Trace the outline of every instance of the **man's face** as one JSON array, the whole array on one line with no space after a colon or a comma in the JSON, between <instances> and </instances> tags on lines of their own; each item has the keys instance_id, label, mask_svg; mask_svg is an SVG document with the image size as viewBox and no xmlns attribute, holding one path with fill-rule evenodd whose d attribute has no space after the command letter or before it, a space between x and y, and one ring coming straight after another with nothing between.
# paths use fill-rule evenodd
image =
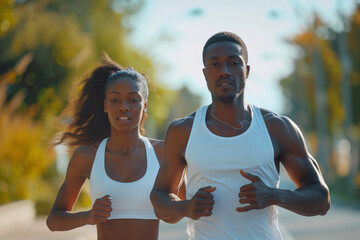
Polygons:
<instances>
[{"instance_id":1,"label":"man's face","mask_svg":"<svg viewBox=\"0 0 360 240\"><path fill-rule=\"evenodd\" d=\"M212 98L222 102L229 103L235 101L243 92L245 85L245 81L248 76L250 67L246 65L242 55L242 49L240 45L236 43L227 41L223 41L209 45L205 55L205 67L203 71L207 84L208 88L212 95Z\"/></svg>"}]
</instances>

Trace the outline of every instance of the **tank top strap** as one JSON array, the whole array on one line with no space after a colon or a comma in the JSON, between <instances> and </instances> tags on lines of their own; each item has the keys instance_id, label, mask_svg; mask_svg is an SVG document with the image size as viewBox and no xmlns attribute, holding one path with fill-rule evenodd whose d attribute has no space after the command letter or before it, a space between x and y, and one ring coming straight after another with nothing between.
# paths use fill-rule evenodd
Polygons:
<instances>
[{"instance_id":1,"label":"tank top strap","mask_svg":"<svg viewBox=\"0 0 360 240\"><path fill-rule=\"evenodd\" d=\"M104 157L104 155L103 155L105 152L106 146L108 139L109 138L104 138L106 139L103 139L99 145L97 151L96 156L97 158L99 154L100 156L98 157Z\"/></svg>"},{"instance_id":2,"label":"tank top strap","mask_svg":"<svg viewBox=\"0 0 360 240\"><path fill-rule=\"evenodd\" d=\"M262 117L260 109L254 105L250 105L251 114L252 118L251 120L253 123L251 124L253 124L255 128L262 127L261 120L262 122Z\"/></svg>"},{"instance_id":3,"label":"tank top strap","mask_svg":"<svg viewBox=\"0 0 360 240\"><path fill-rule=\"evenodd\" d=\"M153 146L150 141L147 137L141 137L144 143L146 149L147 165L148 170L150 169L157 168L158 165L159 167L159 162L156 155L155 150L153 147Z\"/></svg>"},{"instance_id":4,"label":"tank top strap","mask_svg":"<svg viewBox=\"0 0 360 240\"><path fill-rule=\"evenodd\" d=\"M254 105L251 105L251 110L253 113L253 119L256 123L256 124L260 130L265 132L263 133L268 133L264 118L263 117L261 111L262 110Z\"/></svg>"},{"instance_id":5,"label":"tank top strap","mask_svg":"<svg viewBox=\"0 0 360 240\"><path fill-rule=\"evenodd\" d=\"M207 109L209 105L205 105L200 107L196 110L190 133L189 140L188 138L188 143L185 150L185 155L186 157L189 145L189 144L192 140L193 136L198 134L199 130L201 133L206 127L205 121L206 113Z\"/></svg>"},{"instance_id":6,"label":"tank top strap","mask_svg":"<svg viewBox=\"0 0 360 240\"><path fill-rule=\"evenodd\" d=\"M105 173L106 175L105 168L105 163L104 165L105 159L105 151L108 138L104 138L99 145L97 150L95 156L91 172L90 179L94 178L96 176L103 177Z\"/></svg>"},{"instance_id":7,"label":"tank top strap","mask_svg":"<svg viewBox=\"0 0 360 240\"><path fill-rule=\"evenodd\" d=\"M206 113L209 106L210 105L204 105L206 106L202 106L197 110L195 115L193 124L193 128L196 128L203 123L205 123Z\"/></svg>"}]
</instances>

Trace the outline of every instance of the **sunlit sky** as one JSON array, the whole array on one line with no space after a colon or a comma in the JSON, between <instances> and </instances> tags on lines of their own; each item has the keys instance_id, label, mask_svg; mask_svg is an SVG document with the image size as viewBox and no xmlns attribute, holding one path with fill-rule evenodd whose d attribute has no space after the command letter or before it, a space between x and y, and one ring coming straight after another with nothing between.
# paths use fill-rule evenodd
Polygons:
<instances>
[{"instance_id":1,"label":"sunlit sky","mask_svg":"<svg viewBox=\"0 0 360 240\"><path fill-rule=\"evenodd\" d=\"M206 0L186 0L180 1L158 0L147 0L144 7L134 20L135 31L132 36L131 41L158 62L165 65L158 68L160 82L166 86L174 89L178 89L186 85L192 92L201 96L203 105L211 103L211 99L202 72L203 66L201 56L203 46L208 38L219 31L227 31L234 32L242 38L247 45L249 56L250 73L245 91L245 101L281 114L284 109L284 99L278 83L281 78L289 75L293 69L293 59L297 57L297 51L285 41L303 30L311 19L312 14L315 10L322 18L326 22L336 30L342 29L337 12L340 11L346 15L350 15L355 7L355 0L254 0L250 1L240 0L224 0L220 1ZM171 41L159 41L163 36L167 36Z\"/></svg>"}]
</instances>

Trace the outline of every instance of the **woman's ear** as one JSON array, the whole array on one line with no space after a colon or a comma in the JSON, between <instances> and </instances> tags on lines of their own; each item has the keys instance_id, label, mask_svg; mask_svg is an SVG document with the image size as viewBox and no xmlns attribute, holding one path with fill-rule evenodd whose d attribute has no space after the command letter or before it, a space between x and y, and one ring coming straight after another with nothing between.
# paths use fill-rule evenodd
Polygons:
<instances>
[{"instance_id":1,"label":"woman's ear","mask_svg":"<svg viewBox=\"0 0 360 240\"><path fill-rule=\"evenodd\" d=\"M147 102L145 102L144 105L144 112L147 112Z\"/></svg>"},{"instance_id":2,"label":"woman's ear","mask_svg":"<svg viewBox=\"0 0 360 240\"><path fill-rule=\"evenodd\" d=\"M104 100L104 113L107 113L106 102L106 100Z\"/></svg>"}]
</instances>

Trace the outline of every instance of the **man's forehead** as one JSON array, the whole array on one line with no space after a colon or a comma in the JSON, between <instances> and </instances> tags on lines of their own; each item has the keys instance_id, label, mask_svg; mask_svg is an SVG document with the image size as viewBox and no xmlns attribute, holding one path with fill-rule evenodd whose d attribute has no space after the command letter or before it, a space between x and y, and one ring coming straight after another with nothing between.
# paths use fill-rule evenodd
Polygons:
<instances>
[{"instance_id":1,"label":"man's forehead","mask_svg":"<svg viewBox=\"0 0 360 240\"><path fill-rule=\"evenodd\" d=\"M234 42L226 41L222 41L224 42L220 42L214 43L208 46L205 56L205 60L209 60L218 58L222 57L231 58L240 58L244 61L243 54L243 50L240 44Z\"/></svg>"},{"instance_id":2,"label":"man's forehead","mask_svg":"<svg viewBox=\"0 0 360 240\"><path fill-rule=\"evenodd\" d=\"M241 45L234 42L226 41L222 41L224 42L220 42L214 43L208 46L205 56L205 57L209 57L215 55L221 54L234 55L242 55L243 52L242 49Z\"/></svg>"}]
</instances>

